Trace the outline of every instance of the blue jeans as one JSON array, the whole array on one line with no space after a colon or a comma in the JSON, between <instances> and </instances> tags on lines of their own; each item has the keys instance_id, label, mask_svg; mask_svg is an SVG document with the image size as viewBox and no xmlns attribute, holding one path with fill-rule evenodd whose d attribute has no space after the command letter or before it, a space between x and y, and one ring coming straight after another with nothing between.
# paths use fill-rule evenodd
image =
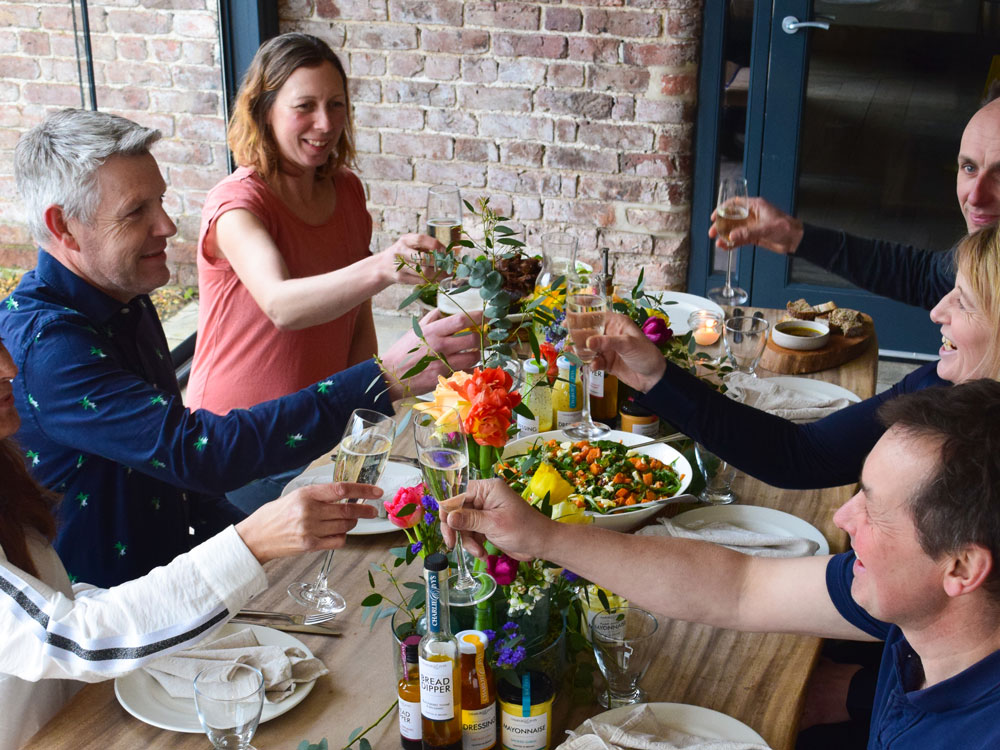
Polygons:
<instances>
[{"instance_id":1,"label":"blue jeans","mask_svg":"<svg viewBox=\"0 0 1000 750\"><path fill-rule=\"evenodd\" d=\"M303 472L308 467L304 466L292 470L257 479L240 488L226 493L227 499L234 505L250 514L268 502L280 496L283 489L289 482Z\"/></svg>"}]
</instances>

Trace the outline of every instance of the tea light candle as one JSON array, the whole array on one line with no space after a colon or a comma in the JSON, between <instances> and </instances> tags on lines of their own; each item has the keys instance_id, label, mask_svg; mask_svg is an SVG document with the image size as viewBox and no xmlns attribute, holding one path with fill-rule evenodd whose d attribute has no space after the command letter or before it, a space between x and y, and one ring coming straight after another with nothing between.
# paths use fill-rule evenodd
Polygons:
<instances>
[{"instance_id":1,"label":"tea light candle","mask_svg":"<svg viewBox=\"0 0 1000 750\"><path fill-rule=\"evenodd\" d=\"M707 310L697 310L691 313L688 320L688 324L696 343L701 346L711 346L719 340L722 328L722 315L714 311Z\"/></svg>"}]
</instances>

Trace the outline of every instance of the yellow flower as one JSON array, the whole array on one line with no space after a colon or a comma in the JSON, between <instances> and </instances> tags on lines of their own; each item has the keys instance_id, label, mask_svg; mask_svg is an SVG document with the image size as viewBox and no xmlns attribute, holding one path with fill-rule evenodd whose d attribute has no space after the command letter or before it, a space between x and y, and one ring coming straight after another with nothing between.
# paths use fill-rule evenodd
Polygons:
<instances>
[{"instance_id":1,"label":"yellow flower","mask_svg":"<svg viewBox=\"0 0 1000 750\"><path fill-rule=\"evenodd\" d=\"M564 501L573 490L573 486L561 476L557 470L548 464L542 463L536 469L534 474L525 489L523 496L530 501L538 501L545 497L547 492L549 495L549 501L553 506Z\"/></svg>"},{"instance_id":2,"label":"yellow flower","mask_svg":"<svg viewBox=\"0 0 1000 750\"><path fill-rule=\"evenodd\" d=\"M457 426L454 415L458 412L458 418L464 422L473 405L451 386L452 382L459 386L470 378L470 374L458 370L448 378L439 375L439 382L433 393L433 401L421 401L414 405L415 410L433 415L439 426L445 429L454 430Z\"/></svg>"},{"instance_id":3,"label":"yellow flower","mask_svg":"<svg viewBox=\"0 0 1000 750\"><path fill-rule=\"evenodd\" d=\"M562 523L585 525L593 522L593 518L585 513L584 509L569 501L564 501L552 505L551 518Z\"/></svg>"}]
</instances>

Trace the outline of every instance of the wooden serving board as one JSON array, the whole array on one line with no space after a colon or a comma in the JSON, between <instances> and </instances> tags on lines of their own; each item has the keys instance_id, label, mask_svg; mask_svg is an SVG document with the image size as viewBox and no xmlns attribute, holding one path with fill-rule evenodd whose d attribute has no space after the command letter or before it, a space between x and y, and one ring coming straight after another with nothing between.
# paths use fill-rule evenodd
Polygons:
<instances>
[{"instance_id":1,"label":"wooden serving board","mask_svg":"<svg viewBox=\"0 0 1000 750\"><path fill-rule=\"evenodd\" d=\"M862 314L864 325L864 334L856 337L847 337L837 334L832 334L829 341L824 347L810 351L794 350L778 346L769 335L765 350L759 366L774 373L789 374L799 374L815 372L838 366L861 355L870 345L874 329L871 317Z\"/></svg>"}]
</instances>

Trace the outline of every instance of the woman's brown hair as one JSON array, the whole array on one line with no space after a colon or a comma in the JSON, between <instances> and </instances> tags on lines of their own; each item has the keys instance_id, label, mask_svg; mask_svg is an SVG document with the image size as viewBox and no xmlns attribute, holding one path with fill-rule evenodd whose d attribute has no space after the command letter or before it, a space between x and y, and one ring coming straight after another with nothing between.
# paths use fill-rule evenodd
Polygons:
<instances>
[{"instance_id":1,"label":"woman's brown hair","mask_svg":"<svg viewBox=\"0 0 1000 750\"><path fill-rule=\"evenodd\" d=\"M8 439L0 441L0 545L10 563L36 577L38 572L28 551L26 535L29 530L33 530L51 541L55 535L56 525L52 510L56 497L36 483L25 467L21 453L13 442Z\"/></svg>"},{"instance_id":2,"label":"woman's brown hair","mask_svg":"<svg viewBox=\"0 0 1000 750\"><path fill-rule=\"evenodd\" d=\"M956 250L956 267L964 274L971 288L967 290L973 295L993 331L993 338L984 357L984 361L978 370L979 376L1000 380L1000 226L993 226L976 232L962 239Z\"/></svg>"},{"instance_id":3,"label":"woman's brown hair","mask_svg":"<svg viewBox=\"0 0 1000 750\"><path fill-rule=\"evenodd\" d=\"M293 73L301 67L316 67L326 62L331 63L343 79L347 113L345 127L338 143L324 166L317 170L317 177L324 177L334 173L343 166L352 167L356 157L352 117L346 73L340 60L327 44L316 36L294 32L280 35L265 42L258 50L240 86L228 131L228 144L238 165L255 169L266 181L275 175L279 165L279 151L271 133L268 118L279 90Z\"/></svg>"}]
</instances>

